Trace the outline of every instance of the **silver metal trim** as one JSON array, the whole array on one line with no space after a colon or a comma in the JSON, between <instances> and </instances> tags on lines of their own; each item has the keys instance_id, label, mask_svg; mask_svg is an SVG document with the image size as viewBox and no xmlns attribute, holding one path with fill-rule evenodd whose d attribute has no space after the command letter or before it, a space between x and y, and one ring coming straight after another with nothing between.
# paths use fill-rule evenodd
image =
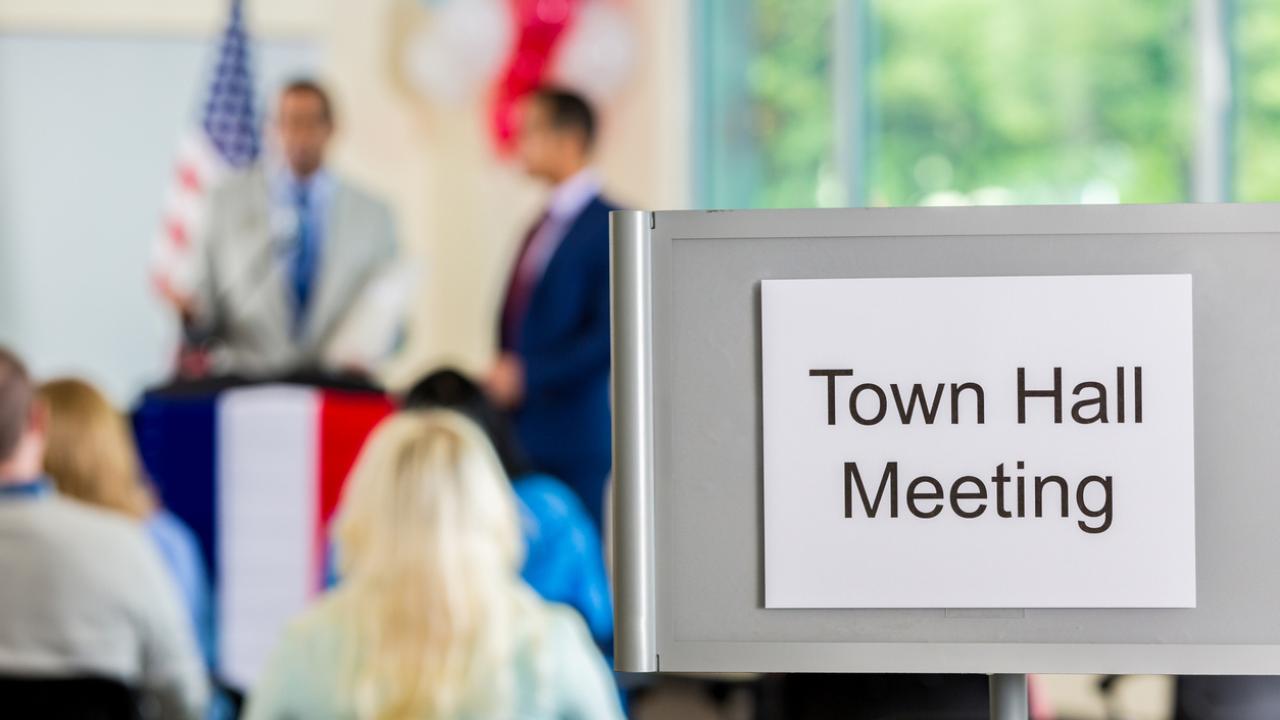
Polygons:
<instances>
[{"instance_id":1,"label":"silver metal trim","mask_svg":"<svg viewBox=\"0 0 1280 720\"><path fill-rule=\"evenodd\" d=\"M615 635L615 669L627 672L657 672L654 570L653 427L650 227L653 213L638 211L618 211L611 213L611 278L614 490L613 517L613 571Z\"/></svg>"},{"instance_id":2,"label":"silver metal trim","mask_svg":"<svg viewBox=\"0 0 1280 720\"><path fill-rule=\"evenodd\" d=\"M991 674L989 678L989 700L991 720L1026 720L1029 716L1028 687L1028 677L1024 674Z\"/></svg>"},{"instance_id":3,"label":"silver metal trim","mask_svg":"<svg viewBox=\"0 0 1280 720\"><path fill-rule=\"evenodd\" d=\"M1195 0L1193 22L1196 103L1194 149L1192 160L1192 195L1195 202L1222 202L1232 198L1232 127L1235 100L1234 95L1230 21L1231 10L1228 0Z\"/></svg>"}]
</instances>

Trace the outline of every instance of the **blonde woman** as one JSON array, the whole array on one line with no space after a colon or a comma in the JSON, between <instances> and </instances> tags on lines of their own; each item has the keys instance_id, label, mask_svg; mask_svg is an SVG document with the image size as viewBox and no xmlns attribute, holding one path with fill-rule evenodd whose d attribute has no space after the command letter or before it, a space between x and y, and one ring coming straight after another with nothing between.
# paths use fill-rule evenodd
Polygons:
<instances>
[{"instance_id":1,"label":"blonde woman","mask_svg":"<svg viewBox=\"0 0 1280 720\"><path fill-rule=\"evenodd\" d=\"M46 382L38 388L38 395L50 411L49 435L44 460L45 470L61 494L92 505L121 513L141 523L163 560L182 597L207 668L214 665L216 644L211 591L206 567L194 534L187 526L157 503L146 483L131 431L126 420L100 391L82 380L68 378Z\"/></svg>"},{"instance_id":2,"label":"blonde woman","mask_svg":"<svg viewBox=\"0 0 1280 720\"><path fill-rule=\"evenodd\" d=\"M343 582L290 626L248 704L248 720L345 718L415 720L620 719L622 714L612 678L578 613L567 607L545 603L519 579L522 546L515 499L498 460L482 431L462 416L447 410L394 415L379 426L365 446L345 489L334 531Z\"/></svg>"}]
</instances>

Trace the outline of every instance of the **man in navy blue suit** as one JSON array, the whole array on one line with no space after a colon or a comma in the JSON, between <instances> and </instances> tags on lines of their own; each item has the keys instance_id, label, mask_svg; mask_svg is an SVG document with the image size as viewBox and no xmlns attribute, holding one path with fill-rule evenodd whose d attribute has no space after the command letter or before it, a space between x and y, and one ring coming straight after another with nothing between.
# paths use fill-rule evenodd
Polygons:
<instances>
[{"instance_id":1,"label":"man in navy blue suit","mask_svg":"<svg viewBox=\"0 0 1280 720\"><path fill-rule=\"evenodd\" d=\"M545 88L533 93L523 105L518 142L518 155L527 173L554 186L546 209L526 235L509 280L499 328L501 352L485 383L494 401L512 412L521 446L536 468L562 479L579 494L598 527L603 511L603 490L611 465L609 390L610 354L609 290L609 212L616 208L601 196L601 180L589 164L597 125L591 108L580 96L561 89Z\"/></svg>"}]
</instances>

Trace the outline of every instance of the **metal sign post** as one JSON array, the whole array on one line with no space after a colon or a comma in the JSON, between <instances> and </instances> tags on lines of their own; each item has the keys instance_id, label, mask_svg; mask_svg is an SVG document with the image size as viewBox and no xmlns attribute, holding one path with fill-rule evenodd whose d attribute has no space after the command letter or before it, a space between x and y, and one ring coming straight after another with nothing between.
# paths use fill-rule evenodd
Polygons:
<instances>
[{"instance_id":1,"label":"metal sign post","mask_svg":"<svg viewBox=\"0 0 1280 720\"><path fill-rule=\"evenodd\" d=\"M989 699L991 720L1029 720L1028 681L1026 674L991 674L989 678Z\"/></svg>"}]
</instances>

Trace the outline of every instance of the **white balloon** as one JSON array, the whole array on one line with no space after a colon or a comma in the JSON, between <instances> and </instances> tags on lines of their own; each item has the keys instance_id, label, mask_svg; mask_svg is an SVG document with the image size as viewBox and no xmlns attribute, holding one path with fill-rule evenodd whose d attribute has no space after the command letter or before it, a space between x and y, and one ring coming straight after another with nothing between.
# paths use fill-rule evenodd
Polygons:
<instances>
[{"instance_id":1,"label":"white balloon","mask_svg":"<svg viewBox=\"0 0 1280 720\"><path fill-rule=\"evenodd\" d=\"M511 15L505 4L499 0L452 0L441 7L437 16L437 25L441 37L448 47L450 54L459 58L471 82L491 80L499 71L513 44L514 29Z\"/></svg>"},{"instance_id":2,"label":"white balloon","mask_svg":"<svg viewBox=\"0 0 1280 720\"><path fill-rule=\"evenodd\" d=\"M459 104L467 97L466 77L457 60L449 55L447 49L435 31L418 32L408 41L404 53L405 69L411 84L429 100L442 104Z\"/></svg>"},{"instance_id":3,"label":"white balloon","mask_svg":"<svg viewBox=\"0 0 1280 720\"><path fill-rule=\"evenodd\" d=\"M430 25L410 38L405 48L403 62L409 78L413 85L429 99L437 103L455 105L465 102L492 85L511 47L514 27L500 0L447 0L433 12Z\"/></svg>"},{"instance_id":4,"label":"white balloon","mask_svg":"<svg viewBox=\"0 0 1280 720\"><path fill-rule=\"evenodd\" d=\"M609 0L590 0L580 9L557 51L551 76L554 81L581 92L594 102L600 103L607 99L620 88L632 69L636 53L636 41L629 17L616 3Z\"/></svg>"}]
</instances>

